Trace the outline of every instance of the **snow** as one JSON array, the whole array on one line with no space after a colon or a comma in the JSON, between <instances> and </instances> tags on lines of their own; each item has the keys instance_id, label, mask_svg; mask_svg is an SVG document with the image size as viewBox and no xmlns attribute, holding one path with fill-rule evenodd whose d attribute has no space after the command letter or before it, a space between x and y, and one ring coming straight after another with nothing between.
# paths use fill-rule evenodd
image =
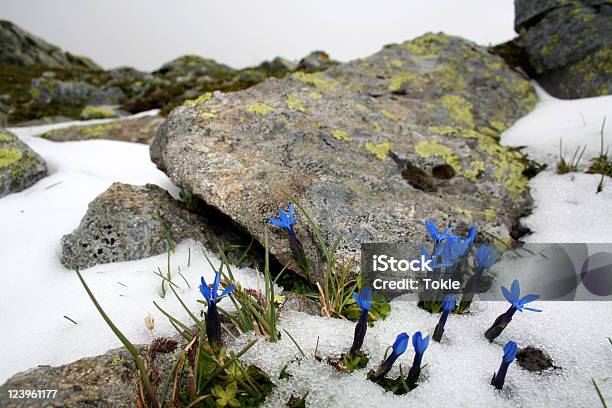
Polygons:
<instances>
[{"instance_id":1,"label":"snow","mask_svg":"<svg viewBox=\"0 0 612 408\"><path fill-rule=\"evenodd\" d=\"M470 315L450 316L442 343L430 342L419 387L405 396L394 396L364 378L367 371L379 363L399 332L432 334L439 316L422 311L413 302L394 300L389 318L370 327L362 349L371 357L368 368L349 374L339 373L326 363L316 361L312 356L319 337L319 352L325 357L337 357L350 347L355 323L288 311L281 316L279 327L290 332L308 356L304 359L285 333L277 344L260 339L243 357L267 371L277 386L264 405L281 408L292 394L302 397L308 390L307 406L361 407L430 406L510 407L597 406L601 405L590 378L595 379L607 400L612 400L612 376L609 368L612 351L608 338L612 333L612 302L534 302L534 307L544 309L543 313L517 313L513 321L497 340L490 344L482 335L496 317L508 308L505 302L474 302ZM76 227L90 201L115 181L138 184L155 183L176 195L176 188L150 163L147 146L112 141L52 142L32 137L46 128L16 129L20 137L48 161L51 174L26 191L0 199L0 254L5 272L1 282L0 317L5 335L0 338L0 383L13 374L39 364L62 364L84 356L98 354L120 345L91 304L74 273L63 268L58 260L59 238ZM539 89L540 102L535 110L502 135L502 144L523 147L535 159L548 164L549 168L530 181L535 207L533 213L522 221L534 232L526 240L533 242L612 242L612 180L606 178L603 192L595 194L599 176L580 173L557 175L554 171L560 135L569 151L579 144L588 144L582 167L599 151L599 133L603 116L612 117L612 96L570 101L553 99ZM155 336L173 333L168 321L151 305L153 300L185 322L189 319L170 293L164 300L159 297L160 279L152 273L158 266L165 270L165 254L139 261L102 265L83 271L86 280L110 316L132 341L139 343L151 339L143 320L149 311L155 318ZM539 375L511 364L503 391L496 390L488 384L501 361L503 343L514 339L521 348L530 345L544 349L560 368ZM187 288L181 278L175 279L188 306L196 308L198 277L213 278L199 245L189 240L181 243L172 257L173 268L179 268L193 287ZM243 268L237 274L245 286L257 286L257 273ZM411 346L390 374L397 375L399 364L408 369L414 355ZM251 333L240 337L232 347L238 350L256 335ZM287 364L291 378L278 380L279 371ZM64 314L77 321L77 326L62 318ZM610 128L605 129L606 144L610 144ZM192 253L191 266L187 267L188 247Z\"/></svg>"},{"instance_id":2,"label":"snow","mask_svg":"<svg viewBox=\"0 0 612 408\"><path fill-rule=\"evenodd\" d=\"M40 365L61 365L82 357L100 354L122 345L105 324L87 296L74 271L68 270L59 262L60 238L77 227L90 202L116 181L134 184L152 183L168 190L176 196L178 191L150 160L148 145L113 141L54 142L34 137L50 129L73 125L79 122L68 122L54 125L10 129L47 161L50 175L24 191L0 199L0 257L3 271L0 283L0 318L3 334L0 338L0 384L15 373ZM167 262L166 254L137 261L101 265L82 271L84 278L111 318L133 343L150 342L150 336L143 320L149 312L155 319L154 335L167 335L174 332L167 319L152 305L154 300L163 308L184 322L189 322L188 316L170 291L163 300L160 295L161 279L153 273L159 266L165 273ZM181 287L182 297L193 310L199 310L196 301L200 296L197 288L201 275L211 282L213 273L198 243L186 241L179 244L171 259L174 282ZM245 269L234 272L245 287L257 287L256 271ZM178 267L191 285L190 290L178 274ZM191 250L191 265L187 267L189 247ZM216 257L208 253L215 264L220 263ZM67 316L79 323L73 324L62 316ZM88 120L87 124L101 122Z\"/></svg>"},{"instance_id":3,"label":"snow","mask_svg":"<svg viewBox=\"0 0 612 408\"><path fill-rule=\"evenodd\" d=\"M596 194L597 188L602 176L595 174L585 174L591 159L599 155L601 147L601 133L603 119L607 116L607 124L604 129L604 152L607 148L612 153L612 96L605 96L572 100L563 100L552 97L536 85L537 92L540 100L535 110L520 120L502 135L501 143L510 146L527 146L524 150L532 159L549 166L530 181L531 193L534 199L534 209L531 215L523 219L522 223L534 232L525 238L525 242L612 242L612 179L605 176L603 192ZM559 142L562 137L566 160L570 160L574 152L579 145L587 147L581 161L580 172L561 175L555 174L559 158Z\"/></svg>"}]
</instances>

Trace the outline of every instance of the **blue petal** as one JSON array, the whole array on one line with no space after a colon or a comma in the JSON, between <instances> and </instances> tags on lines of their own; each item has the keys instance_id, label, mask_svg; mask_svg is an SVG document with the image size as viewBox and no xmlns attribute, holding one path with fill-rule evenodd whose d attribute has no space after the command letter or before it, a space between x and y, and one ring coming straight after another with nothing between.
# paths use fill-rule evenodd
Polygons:
<instances>
[{"instance_id":1,"label":"blue petal","mask_svg":"<svg viewBox=\"0 0 612 408\"><path fill-rule=\"evenodd\" d=\"M393 351L393 353L397 356L398 356L404 353L406 349L408 344L409 336L407 333L400 333L396 338L396 339L392 347Z\"/></svg>"},{"instance_id":2,"label":"blue petal","mask_svg":"<svg viewBox=\"0 0 612 408\"><path fill-rule=\"evenodd\" d=\"M219 297L220 298L221 298L231 293L235 288L235 287L236 286L232 285L223 290Z\"/></svg>"},{"instance_id":3,"label":"blue petal","mask_svg":"<svg viewBox=\"0 0 612 408\"><path fill-rule=\"evenodd\" d=\"M211 293L209 288L205 281L204 277L201 277L201 280L200 291L204 297L207 301L208 303L211 299Z\"/></svg>"},{"instance_id":4,"label":"blue petal","mask_svg":"<svg viewBox=\"0 0 612 408\"><path fill-rule=\"evenodd\" d=\"M417 354L423 354L427 348L428 346L429 340L429 336L423 339L422 337L422 333L418 330L413 336L412 340L414 349Z\"/></svg>"},{"instance_id":5,"label":"blue petal","mask_svg":"<svg viewBox=\"0 0 612 408\"><path fill-rule=\"evenodd\" d=\"M280 210L278 211L279 217L280 219L283 224L288 227L289 225L289 221L287 215L284 210Z\"/></svg>"},{"instance_id":6,"label":"blue petal","mask_svg":"<svg viewBox=\"0 0 612 408\"><path fill-rule=\"evenodd\" d=\"M543 310L533 308L529 307L523 307L524 309L535 312L542 312Z\"/></svg>"},{"instance_id":7,"label":"blue petal","mask_svg":"<svg viewBox=\"0 0 612 408\"><path fill-rule=\"evenodd\" d=\"M269 221L274 225L280 228L286 228L285 224L281 221L280 220L273 217L269 217L268 220Z\"/></svg>"},{"instance_id":8,"label":"blue petal","mask_svg":"<svg viewBox=\"0 0 612 408\"><path fill-rule=\"evenodd\" d=\"M220 273L217 271L215 274L215 276L212 289L212 296L213 300L216 300L218 297L218 293L219 283Z\"/></svg>"},{"instance_id":9,"label":"blue petal","mask_svg":"<svg viewBox=\"0 0 612 408\"><path fill-rule=\"evenodd\" d=\"M530 303L540 298L540 295L530 294L525 296L519 300L519 304L524 305L528 303Z\"/></svg>"},{"instance_id":10,"label":"blue petal","mask_svg":"<svg viewBox=\"0 0 612 408\"><path fill-rule=\"evenodd\" d=\"M432 238L437 241L440 237L439 232L433 220L432 219L428 219L427 221L426 219L425 225L431 238Z\"/></svg>"},{"instance_id":11,"label":"blue petal","mask_svg":"<svg viewBox=\"0 0 612 408\"><path fill-rule=\"evenodd\" d=\"M455 306L456 301L456 297L453 293L448 295L447 294L443 301L443 310L449 312L453 310Z\"/></svg>"},{"instance_id":12,"label":"blue petal","mask_svg":"<svg viewBox=\"0 0 612 408\"><path fill-rule=\"evenodd\" d=\"M503 295L506 300L510 303L514 303L511 293L508 290L508 289L502 286L501 289Z\"/></svg>"},{"instance_id":13,"label":"blue petal","mask_svg":"<svg viewBox=\"0 0 612 408\"><path fill-rule=\"evenodd\" d=\"M357 304L361 309L362 307L361 302L361 298L360 298L358 293L354 291L353 293L353 297L355 300Z\"/></svg>"},{"instance_id":14,"label":"blue petal","mask_svg":"<svg viewBox=\"0 0 612 408\"><path fill-rule=\"evenodd\" d=\"M508 341L504 346L503 351L504 349L504 354L503 358L504 362L509 363L514 360L515 357L518 350L518 346L516 342L512 341Z\"/></svg>"},{"instance_id":15,"label":"blue petal","mask_svg":"<svg viewBox=\"0 0 612 408\"><path fill-rule=\"evenodd\" d=\"M514 302L518 301L518 300L520 296L520 286L518 280L515 279L512 284L511 287L511 296Z\"/></svg>"}]
</instances>

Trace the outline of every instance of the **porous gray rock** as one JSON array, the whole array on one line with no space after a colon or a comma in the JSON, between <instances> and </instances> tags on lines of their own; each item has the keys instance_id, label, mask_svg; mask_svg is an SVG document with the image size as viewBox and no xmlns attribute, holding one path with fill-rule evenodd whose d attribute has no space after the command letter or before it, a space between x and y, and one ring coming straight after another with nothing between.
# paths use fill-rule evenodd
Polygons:
<instances>
[{"instance_id":1,"label":"porous gray rock","mask_svg":"<svg viewBox=\"0 0 612 408\"><path fill-rule=\"evenodd\" d=\"M332 59L330 57L326 52L322 51L313 51L299 61L297 68L298 70L302 70L306 72L312 72L321 71L326 69L332 66L340 64L339 62Z\"/></svg>"},{"instance_id":2,"label":"porous gray rock","mask_svg":"<svg viewBox=\"0 0 612 408\"><path fill-rule=\"evenodd\" d=\"M373 56L333 67L318 73L295 73L282 80L270 79L247 90L235 93L207 95L174 110L159 129L151 146L151 158L174 182L231 218L261 243L269 230L271 253L294 271L304 274L293 258L285 232L271 227L267 220L294 198L309 212L329 246L341 237L337 256L357 270L361 243L372 241L411 241L416 246L424 240L423 220L433 218L440 224L464 222L475 225L503 239L510 239L510 228L530 204L523 154L497 143L498 135L535 106L536 98L529 81L506 66L501 58L466 40L441 34L427 34L415 40L387 47ZM315 268L307 277L313 282L321 281L322 259L312 230L298 210L300 218L295 230ZM430 175L435 192L423 191L402 173L410 168L408 164ZM445 167L438 174L451 176L438 178L432 170L441 164Z\"/></svg>"},{"instance_id":3,"label":"porous gray rock","mask_svg":"<svg viewBox=\"0 0 612 408\"><path fill-rule=\"evenodd\" d=\"M98 264L141 259L147 257L167 252L169 245L169 240L176 243L189 238L196 240L211 248L230 240L228 229L220 231L218 227L213 227L206 217L189 211L184 205L173 198L163 189L155 185L135 186L115 182L111 187L91 202L86 213L78 227L70 234L64 236L61 240L62 253L61 262L69 269L83 269Z\"/></svg>"},{"instance_id":4,"label":"porous gray rock","mask_svg":"<svg viewBox=\"0 0 612 408\"><path fill-rule=\"evenodd\" d=\"M4 129L0 128L0 197L26 189L47 175L47 168L46 164L42 158L12 133Z\"/></svg>"},{"instance_id":5,"label":"porous gray rock","mask_svg":"<svg viewBox=\"0 0 612 408\"><path fill-rule=\"evenodd\" d=\"M533 1L525 0L515 0L515 28L519 34L518 45L523 46L529 57L530 67L535 73L536 78L545 89L554 96L564 98L578 98L612 94L612 5L609 1L599 0L566 1L558 0Z\"/></svg>"}]
</instances>

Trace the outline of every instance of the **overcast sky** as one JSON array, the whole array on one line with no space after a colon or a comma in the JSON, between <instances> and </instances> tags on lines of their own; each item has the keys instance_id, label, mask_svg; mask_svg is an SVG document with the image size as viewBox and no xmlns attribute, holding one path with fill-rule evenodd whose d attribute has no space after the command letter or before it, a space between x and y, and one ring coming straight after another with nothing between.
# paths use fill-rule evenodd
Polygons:
<instances>
[{"instance_id":1,"label":"overcast sky","mask_svg":"<svg viewBox=\"0 0 612 408\"><path fill-rule=\"evenodd\" d=\"M89 56L105 68L127 65L146 70L152 70L180 55L197 54L236 67L253 65L278 55L297 60L314 49L326 50L334 59L343 61L365 56L377 51L385 44L410 39L429 31L442 31L467 38L481 44L499 43L513 38L513 0L215 0L0 0L0 17L12 21L36 35L73 53Z\"/></svg>"}]
</instances>

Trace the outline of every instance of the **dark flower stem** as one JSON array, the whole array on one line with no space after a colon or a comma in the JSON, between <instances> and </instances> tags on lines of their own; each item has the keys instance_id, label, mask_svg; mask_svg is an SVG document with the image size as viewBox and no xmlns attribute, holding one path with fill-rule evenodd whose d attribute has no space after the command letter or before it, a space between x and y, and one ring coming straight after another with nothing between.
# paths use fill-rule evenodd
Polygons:
<instances>
[{"instance_id":1,"label":"dark flower stem","mask_svg":"<svg viewBox=\"0 0 612 408\"><path fill-rule=\"evenodd\" d=\"M216 302L214 300L209 302L208 309L205 313L205 319L207 336L209 344L214 348L220 342L221 336L221 329L220 325L219 314L216 306Z\"/></svg>"},{"instance_id":2,"label":"dark flower stem","mask_svg":"<svg viewBox=\"0 0 612 408\"><path fill-rule=\"evenodd\" d=\"M304 273L308 275L310 267L310 264L305 254L303 247L296 234L292 227L286 229L287 232L291 250L295 259L304 272Z\"/></svg>"},{"instance_id":3,"label":"dark flower stem","mask_svg":"<svg viewBox=\"0 0 612 408\"><path fill-rule=\"evenodd\" d=\"M421 366L423 354L416 353L414 358L412 366L409 371L406 381L407 385L415 385L418 380L420 376L421 370Z\"/></svg>"},{"instance_id":4,"label":"dark flower stem","mask_svg":"<svg viewBox=\"0 0 612 408\"><path fill-rule=\"evenodd\" d=\"M494 373L491 383L495 388L501 390L503 387L507 370L510 364L502 360L502 362L499 369L497 373Z\"/></svg>"},{"instance_id":5,"label":"dark flower stem","mask_svg":"<svg viewBox=\"0 0 612 408\"><path fill-rule=\"evenodd\" d=\"M355 328L353 343L349 352L350 356L354 358L360 350L363 344L364 339L366 334L367 328L368 310L362 310L359 320Z\"/></svg>"},{"instance_id":6,"label":"dark flower stem","mask_svg":"<svg viewBox=\"0 0 612 408\"><path fill-rule=\"evenodd\" d=\"M399 356L392 352L383 363L379 367L376 371L370 378L371 381L376 382L380 380L386 376L386 375L391 369L393 365Z\"/></svg>"},{"instance_id":7,"label":"dark flower stem","mask_svg":"<svg viewBox=\"0 0 612 408\"><path fill-rule=\"evenodd\" d=\"M513 315L518 310L512 305L506 312L501 315L497 317L493 324L485 333L485 337L491 342L498 337L512 320Z\"/></svg>"},{"instance_id":8,"label":"dark flower stem","mask_svg":"<svg viewBox=\"0 0 612 408\"><path fill-rule=\"evenodd\" d=\"M439 342L441 341L444 332L444 328L449 314L449 311L443 311L440 317L438 324L436 325L434 333L432 337L434 341Z\"/></svg>"}]
</instances>

